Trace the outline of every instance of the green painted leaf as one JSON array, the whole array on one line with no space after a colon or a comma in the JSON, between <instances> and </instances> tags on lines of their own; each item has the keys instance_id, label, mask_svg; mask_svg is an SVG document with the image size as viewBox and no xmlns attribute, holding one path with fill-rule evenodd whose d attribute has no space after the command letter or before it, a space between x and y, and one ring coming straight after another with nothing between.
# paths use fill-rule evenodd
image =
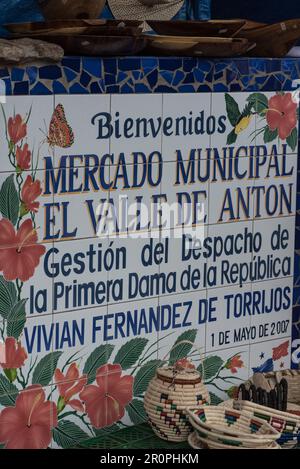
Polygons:
<instances>
[{"instance_id":1,"label":"green painted leaf","mask_svg":"<svg viewBox=\"0 0 300 469\"><path fill-rule=\"evenodd\" d=\"M60 351L50 353L44 357L39 361L34 369L32 377L32 384L39 384L43 386L49 385L53 377L59 359L63 352Z\"/></svg>"},{"instance_id":2,"label":"green painted leaf","mask_svg":"<svg viewBox=\"0 0 300 469\"><path fill-rule=\"evenodd\" d=\"M234 99L234 98L227 93L225 93L226 110L229 121L232 126L235 127L239 120L241 116L241 112L240 112L238 104Z\"/></svg>"},{"instance_id":3,"label":"green painted leaf","mask_svg":"<svg viewBox=\"0 0 300 469\"><path fill-rule=\"evenodd\" d=\"M138 425L142 423L147 421L147 415L144 408L143 402L142 400L134 399L126 408L127 411L130 419L133 424Z\"/></svg>"},{"instance_id":4,"label":"green painted leaf","mask_svg":"<svg viewBox=\"0 0 300 469\"><path fill-rule=\"evenodd\" d=\"M84 366L83 373L88 375L88 384L91 384L96 378L96 372L98 368L108 363L108 362L113 351L114 347L113 345L105 344L106 345L101 345L96 348L91 354L88 358Z\"/></svg>"},{"instance_id":5,"label":"green painted leaf","mask_svg":"<svg viewBox=\"0 0 300 469\"><path fill-rule=\"evenodd\" d=\"M60 447L64 449L70 448L74 447L80 443L78 442L89 439L90 435L88 434L72 421L67 420L63 419L65 420L60 420L58 426L53 429L53 438L56 444Z\"/></svg>"},{"instance_id":6,"label":"green painted leaf","mask_svg":"<svg viewBox=\"0 0 300 469\"><path fill-rule=\"evenodd\" d=\"M98 429L94 427L93 426L93 430L96 436L107 436L108 434L116 432L120 430L120 426L116 424L114 424L109 427L101 428L103 429Z\"/></svg>"},{"instance_id":7,"label":"green painted leaf","mask_svg":"<svg viewBox=\"0 0 300 469\"><path fill-rule=\"evenodd\" d=\"M222 403L224 401L215 394L211 392L209 393L210 395L211 405L212 405L216 406Z\"/></svg>"},{"instance_id":8,"label":"green painted leaf","mask_svg":"<svg viewBox=\"0 0 300 469\"><path fill-rule=\"evenodd\" d=\"M182 358L185 358L190 352L193 347L193 345L184 343L179 345L175 347L175 345L182 341L189 341L193 343L194 343L197 335L197 329L192 329L194 330L189 330L184 332L178 337L173 346L170 355L169 364L172 365L178 360Z\"/></svg>"},{"instance_id":9,"label":"green painted leaf","mask_svg":"<svg viewBox=\"0 0 300 469\"><path fill-rule=\"evenodd\" d=\"M222 367L224 363L224 361L218 356L208 356L210 357L205 358L203 362L202 371L202 375L203 377L205 382L210 380L216 376Z\"/></svg>"},{"instance_id":10,"label":"green painted leaf","mask_svg":"<svg viewBox=\"0 0 300 469\"><path fill-rule=\"evenodd\" d=\"M140 368L138 372L135 377L133 389L133 392L134 396L140 396L146 391L149 384L149 383L155 375L157 369L163 365L165 363L161 360L151 360Z\"/></svg>"},{"instance_id":11,"label":"green painted leaf","mask_svg":"<svg viewBox=\"0 0 300 469\"><path fill-rule=\"evenodd\" d=\"M286 142L293 152L296 150L298 142L298 132L296 128L295 127L289 137L287 137Z\"/></svg>"},{"instance_id":12,"label":"green painted leaf","mask_svg":"<svg viewBox=\"0 0 300 469\"><path fill-rule=\"evenodd\" d=\"M114 360L114 364L120 364L123 370L126 370L135 365L137 361L140 357L144 349L148 342L148 340L144 338L134 338L122 346L118 352Z\"/></svg>"},{"instance_id":13,"label":"green painted leaf","mask_svg":"<svg viewBox=\"0 0 300 469\"><path fill-rule=\"evenodd\" d=\"M15 402L19 392L17 388L14 384L9 382L5 376L1 375L0 376L0 405L1 405L5 407L11 406L15 406Z\"/></svg>"},{"instance_id":14,"label":"green painted leaf","mask_svg":"<svg viewBox=\"0 0 300 469\"><path fill-rule=\"evenodd\" d=\"M16 288L13 282L7 282L2 275L1 277L0 275L0 315L6 320L12 307L16 302L17 296Z\"/></svg>"},{"instance_id":15,"label":"green painted leaf","mask_svg":"<svg viewBox=\"0 0 300 469\"><path fill-rule=\"evenodd\" d=\"M2 185L0 192L0 211L3 217L8 219L15 225L18 219L19 209L19 199L17 191L15 186L14 179L14 175L12 174L6 179Z\"/></svg>"},{"instance_id":16,"label":"green painted leaf","mask_svg":"<svg viewBox=\"0 0 300 469\"><path fill-rule=\"evenodd\" d=\"M251 103L255 111L261 115L265 115L265 112L268 108L268 100L266 96L262 93L252 93L247 99L248 102Z\"/></svg>"},{"instance_id":17,"label":"green painted leaf","mask_svg":"<svg viewBox=\"0 0 300 469\"><path fill-rule=\"evenodd\" d=\"M5 449L5 444L0 444L0 449Z\"/></svg>"},{"instance_id":18,"label":"green painted leaf","mask_svg":"<svg viewBox=\"0 0 300 469\"><path fill-rule=\"evenodd\" d=\"M277 129L273 131L269 129L268 125L265 129L264 134L264 143L268 143L274 140L278 137L278 133Z\"/></svg>"},{"instance_id":19,"label":"green painted leaf","mask_svg":"<svg viewBox=\"0 0 300 469\"><path fill-rule=\"evenodd\" d=\"M25 306L27 299L23 299L18 302L14 304L9 313L7 317L7 336L12 337L18 339L23 331L26 321L26 315Z\"/></svg>"},{"instance_id":20,"label":"green painted leaf","mask_svg":"<svg viewBox=\"0 0 300 469\"><path fill-rule=\"evenodd\" d=\"M230 145L236 142L237 138L237 134L235 133L235 129L234 129L228 134L227 139L227 145Z\"/></svg>"}]
</instances>

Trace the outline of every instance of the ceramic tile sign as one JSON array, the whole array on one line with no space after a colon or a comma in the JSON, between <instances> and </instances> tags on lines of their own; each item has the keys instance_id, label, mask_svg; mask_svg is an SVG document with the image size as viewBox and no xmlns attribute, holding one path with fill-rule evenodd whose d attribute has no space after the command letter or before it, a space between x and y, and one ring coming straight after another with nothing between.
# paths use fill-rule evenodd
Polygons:
<instances>
[{"instance_id":1,"label":"ceramic tile sign","mask_svg":"<svg viewBox=\"0 0 300 469\"><path fill-rule=\"evenodd\" d=\"M143 395L157 368L187 356L204 376L213 404L234 395L238 386L256 371L271 371L291 367L291 349L298 136L298 94L290 92L274 93L239 93L144 95L91 95L39 97L10 97L1 107L0 154L0 444L6 448L69 448L82 440L145 421Z\"/></svg>"}]
</instances>

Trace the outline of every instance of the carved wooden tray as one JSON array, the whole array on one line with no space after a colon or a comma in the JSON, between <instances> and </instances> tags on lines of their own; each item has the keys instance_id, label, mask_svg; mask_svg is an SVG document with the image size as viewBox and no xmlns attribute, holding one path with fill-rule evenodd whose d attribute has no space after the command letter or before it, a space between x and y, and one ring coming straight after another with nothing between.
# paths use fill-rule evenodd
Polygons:
<instances>
[{"instance_id":1,"label":"carved wooden tray","mask_svg":"<svg viewBox=\"0 0 300 469\"><path fill-rule=\"evenodd\" d=\"M80 34L91 35L111 35L115 36L124 35L131 35L135 36L141 34L143 29L143 22L139 21L134 21L104 20L54 20L56 21L35 22L25 23L9 24L5 25L6 29L15 37L20 36L32 37L36 35L74 35Z\"/></svg>"},{"instance_id":2,"label":"carved wooden tray","mask_svg":"<svg viewBox=\"0 0 300 469\"><path fill-rule=\"evenodd\" d=\"M252 42L256 43L256 47L252 49L248 55L260 57L284 57L300 38L300 19L293 19L271 25L265 25L248 29L244 29L239 32L239 36L247 39Z\"/></svg>"},{"instance_id":3,"label":"carved wooden tray","mask_svg":"<svg viewBox=\"0 0 300 469\"><path fill-rule=\"evenodd\" d=\"M164 36L152 36L148 35L148 45L146 51L147 53L155 55L171 55L209 57L228 57L239 56L247 53L253 46L247 39L233 38L206 37L202 38L198 37L186 37Z\"/></svg>"},{"instance_id":4,"label":"carved wooden tray","mask_svg":"<svg viewBox=\"0 0 300 469\"><path fill-rule=\"evenodd\" d=\"M56 36L51 36L51 42L60 45L64 50L66 55L100 56L126 56L139 54L144 50L147 43L147 36L110 36L76 35L74 36L58 35ZM49 35L43 36L44 35L35 36L35 38L45 41L49 41L50 39Z\"/></svg>"},{"instance_id":5,"label":"carved wooden tray","mask_svg":"<svg viewBox=\"0 0 300 469\"><path fill-rule=\"evenodd\" d=\"M146 21L149 25L157 34L164 35L194 37L226 37L228 38L236 36L246 23L247 20L239 19L237 20L223 20L201 21Z\"/></svg>"}]
</instances>

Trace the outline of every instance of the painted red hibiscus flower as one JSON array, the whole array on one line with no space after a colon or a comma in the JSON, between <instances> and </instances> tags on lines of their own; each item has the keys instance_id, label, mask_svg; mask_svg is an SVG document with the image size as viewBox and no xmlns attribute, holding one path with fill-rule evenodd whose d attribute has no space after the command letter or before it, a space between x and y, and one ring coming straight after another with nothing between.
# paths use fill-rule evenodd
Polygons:
<instances>
[{"instance_id":1,"label":"painted red hibiscus flower","mask_svg":"<svg viewBox=\"0 0 300 469\"><path fill-rule=\"evenodd\" d=\"M21 140L27 135L27 126L25 122L23 120L20 114L18 114L14 117L10 117L8 121L8 133L10 140L13 144L16 144Z\"/></svg>"},{"instance_id":2,"label":"painted red hibiscus flower","mask_svg":"<svg viewBox=\"0 0 300 469\"><path fill-rule=\"evenodd\" d=\"M27 358L27 354L25 350L22 346L20 342L17 342L15 338L11 337L7 337L5 341L5 362L0 363L3 369L17 369L23 366Z\"/></svg>"},{"instance_id":3,"label":"painted red hibiscus flower","mask_svg":"<svg viewBox=\"0 0 300 469\"><path fill-rule=\"evenodd\" d=\"M121 365L114 365L108 364L98 369L96 375L96 379L97 385L88 385L80 394L80 399L84 402L86 410L92 424L96 428L102 428L113 424L121 419L125 413L125 406L130 403L133 398L133 376L126 375L121 378L122 370Z\"/></svg>"},{"instance_id":4,"label":"painted red hibiscus flower","mask_svg":"<svg viewBox=\"0 0 300 469\"><path fill-rule=\"evenodd\" d=\"M42 192L41 184L39 180L33 181L32 176L28 175L22 188L21 195L22 205L21 210L21 214L25 214L29 212L37 212L40 204L35 200L40 196Z\"/></svg>"},{"instance_id":5,"label":"painted red hibiscus flower","mask_svg":"<svg viewBox=\"0 0 300 469\"><path fill-rule=\"evenodd\" d=\"M18 231L16 232L12 223L7 219L1 219L0 224L0 271L3 271L4 278L8 281L19 279L24 282L33 276L36 268L39 264L41 256L45 254L46 248L42 245L38 243L37 233L33 226L31 219L28 219L22 223Z\"/></svg>"},{"instance_id":6,"label":"painted red hibiscus flower","mask_svg":"<svg viewBox=\"0 0 300 469\"><path fill-rule=\"evenodd\" d=\"M45 401L45 393L41 385L34 385L27 388L20 393L17 398L15 407L8 407L3 410L0 415L0 442L5 444L5 449L46 449L50 444L52 437L52 429L58 425L57 416L57 412L55 403L49 401Z\"/></svg>"},{"instance_id":7,"label":"painted red hibiscus flower","mask_svg":"<svg viewBox=\"0 0 300 469\"><path fill-rule=\"evenodd\" d=\"M77 399L70 399L74 396L82 391L87 382L87 375L82 375L81 377L76 363L72 363L67 372L65 376L60 369L56 369L55 374L55 384L57 385L60 397L58 403L58 412L60 412L64 409L66 405L70 405L73 409L84 413L84 408L82 403Z\"/></svg>"},{"instance_id":8,"label":"painted red hibiscus flower","mask_svg":"<svg viewBox=\"0 0 300 469\"><path fill-rule=\"evenodd\" d=\"M289 137L291 133L297 124L297 103L293 99L291 93L286 93L283 95L279 94L274 96L269 99L268 108L269 108L267 112L266 117L269 128L273 131L278 130L278 134L280 139L284 140Z\"/></svg>"},{"instance_id":9,"label":"painted red hibiscus flower","mask_svg":"<svg viewBox=\"0 0 300 469\"><path fill-rule=\"evenodd\" d=\"M5 340L4 347L4 354L3 361L0 360L0 364L3 369L5 374L11 383L17 378L17 369L23 366L27 358L27 354L25 350L22 346L20 342L17 342L15 338L10 337Z\"/></svg>"},{"instance_id":10,"label":"painted red hibiscus flower","mask_svg":"<svg viewBox=\"0 0 300 469\"><path fill-rule=\"evenodd\" d=\"M31 153L29 149L27 142L23 147L17 146L16 153L16 161L18 170L21 171L28 170L30 167L31 157Z\"/></svg>"},{"instance_id":11,"label":"painted red hibiscus flower","mask_svg":"<svg viewBox=\"0 0 300 469\"><path fill-rule=\"evenodd\" d=\"M237 355L228 360L225 366L226 369L228 369L234 374L238 372L238 369L242 368L244 365L243 361L241 359L241 355Z\"/></svg>"}]
</instances>

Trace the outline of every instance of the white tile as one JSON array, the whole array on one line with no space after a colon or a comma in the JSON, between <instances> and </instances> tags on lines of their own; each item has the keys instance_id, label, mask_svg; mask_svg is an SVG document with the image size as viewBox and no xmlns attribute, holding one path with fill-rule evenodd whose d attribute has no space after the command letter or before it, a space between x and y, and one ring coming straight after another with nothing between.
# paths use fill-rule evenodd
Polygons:
<instances>
[{"instance_id":1,"label":"white tile","mask_svg":"<svg viewBox=\"0 0 300 469\"><path fill-rule=\"evenodd\" d=\"M206 291L198 291L193 293L172 295L160 298L160 307L164 320L165 327L160 330L159 335L158 357L163 360L172 361L182 358L183 350L188 352L188 358L198 367L200 360L199 348L203 356L205 349L205 327L206 329L205 319L203 316L206 309ZM187 340L193 343L180 346L174 346L182 340Z\"/></svg>"},{"instance_id":2,"label":"white tile","mask_svg":"<svg viewBox=\"0 0 300 469\"><path fill-rule=\"evenodd\" d=\"M243 92L234 92L232 93L214 93L212 96L212 113L221 124L219 127L219 131L212 135L211 142L211 146L218 151L220 158L227 156L236 157L247 157L255 153L255 117L251 112L247 112L248 120L241 121L243 112L245 111L248 104L247 99L250 94ZM226 100L228 103L228 114L226 106Z\"/></svg>"},{"instance_id":3,"label":"white tile","mask_svg":"<svg viewBox=\"0 0 300 469\"><path fill-rule=\"evenodd\" d=\"M260 272L259 276L257 276L257 280L263 280L281 278L287 276L293 276L294 268L294 254L295 232L295 216L276 218L254 221L254 225L253 229L254 235L257 240L257 248L253 254L253 260L261 263ZM266 270L262 264L268 265L272 268Z\"/></svg>"},{"instance_id":4,"label":"white tile","mask_svg":"<svg viewBox=\"0 0 300 469\"><path fill-rule=\"evenodd\" d=\"M107 258L108 245L108 241L103 239L85 239L73 241L66 241L59 243L55 243L52 258L48 261L47 265L52 266L53 278L53 309L54 313L59 313L63 311L72 311L91 308L97 309L102 306L108 303L111 292L108 287L108 268L117 269L114 259L118 262L118 256L111 252ZM106 263L112 261L113 264Z\"/></svg>"},{"instance_id":5,"label":"white tile","mask_svg":"<svg viewBox=\"0 0 300 469\"><path fill-rule=\"evenodd\" d=\"M47 138L49 126L53 112L54 99L53 96L16 96L14 97L7 97L6 103L1 106L5 114L6 126L4 120L4 116L2 112L0 118L0 131L1 167L0 171L12 171L12 166L15 162L16 151L18 146L23 149L24 145L28 143L28 150L31 152L30 163L34 168L43 169L45 165L44 160L44 156L53 159L53 154L47 142ZM20 115L24 124L26 124L26 128L22 127L23 132L19 133L21 139L13 137L17 144L13 146L13 151L9 158L8 140L10 140L10 134L6 134L9 118ZM20 126L17 127L20 131Z\"/></svg>"},{"instance_id":6,"label":"white tile","mask_svg":"<svg viewBox=\"0 0 300 469\"><path fill-rule=\"evenodd\" d=\"M0 178L1 208L0 216L3 218L9 218L14 225L16 230L19 228L26 219L32 219L38 232L38 237L40 242L51 242L53 229L52 225L53 195L45 192L45 181L47 180L48 172L42 170L32 171L24 171L17 175L15 171L7 172L0 172ZM41 194L35 198L36 191L40 189Z\"/></svg>"},{"instance_id":7,"label":"white tile","mask_svg":"<svg viewBox=\"0 0 300 469\"><path fill-rule=\"evenodd\" d=\"M62 169L60 183L57 187L53 187L50 179L47 184L48 191L54 193L54 206L53 215L54 219L53 228L55 241L63 241L71 239L93 238L98 237L102 238L107 236L106 230L100 231L100 223L105 217L109 192L103 186L99 178L99 168L96 166L77 167L71 171L67 169ZM104 166L102 176L109 179L109 166ZM60 177L57 171L55 177Z\"/></svg>"},{"instance_id":8,"label":"white tile","mask_svg":"<svg viewBox=\"0 0 300 469\"><path fill-rule=\"evenodd\" d=\"M135 302L139 300L145 301L150 298L158 297L165 285L165 279L159 279L158 276L160 264L169 253L166 243L161 243L160 239L150 238L138 238L128 237L124 238L109 239L109 248L115 252L115 268L108 271L108 278L111 285L110 290L115 292L114 296L111 295L108 301L110 304L126 302Z\"/></svg>"},{"instance_id":9,"label":"white tile","mask_svg":"<svg viewBox=\"0 0 300 469\"><path fill-rule=\"evenodd\" d=\"M251 245L253 226L253 222L240 222L236 223L225 223L221 225L209 225L208 230L209 242L208 246L211 246L211 253L206 251L209 256L208 261L207 285L210 290L216 287L234 285L242 285L251 281L249 264L252 260L252 249Z\"/></svg>"},{"instance_id":10,"label":"white tile","mask_svg":"<svg viewBox=\"0 0 300 469\"><path fill-rule=\"evenodd\" d=\"M206 341L206 353L214 351L236 347L243 347L249 344L252 339L250 327L252 288L252 284L248 284L241 287L237 286L224 288L218 288L208 291L207 303L209 308L210 314L208 314L209 321L207 322Z\"/></svg>"},{"instance_id":11,"label":"white tile","mask_svg":"<svg viewBox=\"0 0 300 469\"><path fill-rule=\"evenodd\" d=\"M256 332L255 343L286 337L291 335L292 325L293 291L293 278L289 277L266 282L252 283L253 297L253 304L255 304L251 318L251 327L255 326Z\"/></svg>"},{"instance_id":12,"label":"white tile","mask_svg":"<svg viewBox=\"0 0 300 469\"><path fill-rule=\"evenodd\" d=\"M185 162L179 164L176 162L165 162L163 169L163 177L161 187L162 199L161 197L162 213L162 220L163 228L177 228L181 226L190 227L209 223L209 204L210 198L209 193L208 170L209 160L198 160L198 161L190 166ZM170 208L173 215L170 220L169 212Z\"/></svg>"},{"instance_id":13,"label":"white tile","mask_svg":"<svg viewBox=\"0 0 300 469\"><path fill-rule=\"evenodd\" d=\"M187 228L185 231L173 230L162 230L161 235L162 242L167 244L168 250L168 257L166 257L159 267L159 272L166 279L168 288L161 293L161 297L170 294L190 293L201 290L205 290L206 286L205 279L205 273L207 264L207 260L203 255L203 244L204 240L207 236L207 227L203 226L198 226L196 232L191 231Z\"/></svg>"},{"instance_id":14,"label":"white tile","mask_svg":"<svg viewBox=\"0 0 300 469\"><path fill-rule=\"evenodd\" d=\"M148 231L158 231L159 228L160 216L159 210L161 201L161 183L163 176L163 165L158 162L148 163L141 164L130 164L125 167L120 165L111 165L110 170L110 178L112 182L112 186L109 192L109 204L110 216L115 217L115 222L110 230L110 235L116 235L124 236L127 232L138 235Z\"/></svg>"},{"instance_id":15,"label":"white tile","mask_svg":"<svg viewBox=\"0 0 300 469\"><path fill-rule=\"evenodd\" d=\"M264 342L251 344L250 349L250 364L251 374L258 372L277 371L290 368L291 359L290 348L290 337L282 338L281 339L269 340Z\"/></svg>"},{"instance_id":16,"label":"white tile","mask_svg":"<svg viewBox=\"0 0 300 469\"><path fill-rule=\"evenodd\" d=\"M295 142L297 145L297 138L298 124L294 125L297 119L297 109L295 103L299 108L299 91L295 90L294 92L286 92L280 93L272 92L260 93L260 114L256 114L256 137L255 141L257 146L262 146L258 151L271 155L275 148L280 153L297 154L297 147L289 146L292 131L295 135ZM275 117L279 116L279 120ZM265 104L265 111L263 108Z\"/></svg>"},{"instance_id":17,"label":"white tile","mask_svg":"<svg viewBox=\"0 0 300 469\"><path fill-rule=\"evenodd\" d=\"M245 345L242 344L237 347L212 352L206 354L206 358L204 362L204 370L206 370L206 374L204 374L204 379L210 393L212 401L214 401L216 395L220 400L227 400L232 397L233 391L246 381L251 374L249 367L249 345L245 344Z\"/></svg>"},{"instance_id":18,"label":"white tile","mask_svg":"<svg viewBox=\"0 0 300 469\"><path fill-rule=\"evenodd\" d=\"M254 194L254 215L256 219L261 218L266 218L288 216L295 213L296 207L297 177L297 155L274 155L273 156L257 158L259 162L260 167L256 175Z\"/></svg>"},{"instance_id":19,"label":"white tile","mask_svg":"<svg viewBox=\"0 0 300 469\"><path fill-rule=\"evenodd\" d=\"M120 364L123 370L131 368L133 372L148 361L157 359L157 351L158 331L161 320L158 298L152 298L152 299L134 302L109 304L108 308L107 321L107 331L106 336L107 344L111 345L114 349L111 358L112 362ZM127 346L132 343L130 355Z\"/></svg>"},{"instance_id":20,"label":"white tile","mask_svg":"<svg viewBox=\"0 0 300 469\"><path fill-rule=\"evenodd\" d=\"M227 158L219 161L222 169L217 169L210 181L209 190L209 224L216 224L251 220L253 217L253 204L254 200L253 191L254 182L251 170L251 160L246 158Z\"/></svg>"},{"instance_id":21,"label":"white tile","mask_svg":"<svg viewBox=\"0 0 300 469\"><path fill-rule=\"evenodd\" d=\"M110 95L77 95L74 101L74 96L68 95L55 95L55 107L62 105L64 109L67 122L72 130L74 137L74 142L70 148L65 148L55 147L55 161L56 167L64 166L71 167L93 165L95 161L98 165L100 161L105 164L109 164L109 158L104 158L109 152L109 146L110 138L109 131L106 126L110 118Z\"/></svg>"},{"instance_id":22,"label":"white tile","mask_svg":"<svg viewBox=\"0 0 300 469\"><path fill-rule=\"evenodd\" d=\"M218 123L211 111L211 93L191 94L178 94L165 94L163 97L163 120L164 124L163 139L163 157L165 162L191 159L206 158L206 149L210 147L210 141L211 135L218 127Z\"/></svg>"},{"instance_id":23,"label":"white tile","mask_svg":"<svg viewBox=\"0 0 300 469\"><path fill-rule=\"evenodd\" d=\"M7 440L4 445L4 448L13 450L17 449L34 450L39 450L51 448L52 443L52 432L57 424L57 415L55 403L53 401L53 386L48 386L44 387L40 386L39 388L21 390L18 395L19 399L16 403L9 395L1 398L0 413L6 408L10 407L10 415L17 416L22 409L24 418L31 419L31 427L25 427L25 431L16 435L15 428L5 433ZM38 415L33 407L38 397L39 403L39 411L43 411L43 424L38 423ZM33 439L32 435L40 434L42 428L43 432L43 437ZM24 408L24 395L25 393L27 407L25 411ZM19 398L22 391L23 399Z\"/></svg>"},{"instance_id":24,"label":"white tile","mask_svg":"<svg viewBox=\"0 0 300 469\"><path fill-rule=\"evenodd\" d=\"M118 160L120 153L124 154L126 163L133 163L135 158L140 162L144 162L145 158L148 159L153 152L161 154L162 140L162 124L161 120L162 110L162 94L146 94L144 95L112 95L111 100L111 112L113 131L110 144L110 151L114 158L114 165Z\"/></svg>"}]
</instances>

